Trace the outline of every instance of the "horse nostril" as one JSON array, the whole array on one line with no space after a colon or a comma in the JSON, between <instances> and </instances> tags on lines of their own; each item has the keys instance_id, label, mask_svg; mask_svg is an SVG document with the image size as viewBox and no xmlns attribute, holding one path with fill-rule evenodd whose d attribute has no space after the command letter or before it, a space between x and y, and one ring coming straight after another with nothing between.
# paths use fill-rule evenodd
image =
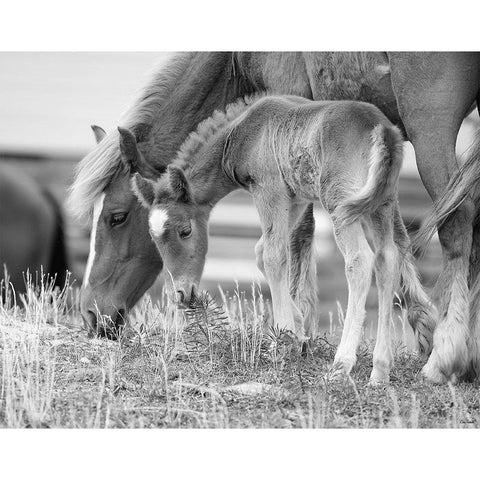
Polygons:
<instances>
[{"instance_id":1,"label":"horse nostril","mask_svg":"<svg viewBox=\"0 0 480 480\"><path fill-rule=\"evenodd\" d=\"M182 303L182 305L185 301L185 294L183 290L177 290L177 293L179 297L179 303Z\"/></svg>"},{"instance_id":2,"label":"horse nostril","mask_svg":"<svg viewBox=\"0 0 480 480\"><path fill-rule=\"evenodd\" d=\"M90 337L97 334L97 316L93 311L89 310L85 313L87 314L82 314L84 325Z\"/></svg>"}]
</instances>

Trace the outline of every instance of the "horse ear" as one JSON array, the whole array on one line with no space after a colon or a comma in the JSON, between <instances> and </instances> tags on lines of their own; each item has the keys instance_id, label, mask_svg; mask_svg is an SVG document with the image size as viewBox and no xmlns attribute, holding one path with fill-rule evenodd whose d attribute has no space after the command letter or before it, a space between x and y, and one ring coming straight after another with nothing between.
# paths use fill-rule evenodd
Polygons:
<instances>
[{"instance_id":1,"label":"horse ear","mask_svg":"<svg viewBox=\"0 0 480 480\"><path fill-rule=\"evenodd\" d=\"M177 200L186 203L192 203L192 197L189 183L187 179L183 170L179 167L175 165L169 165L167 170L169 175L170 185L173 192Z\"/></svg>"},{"instance_id":2,"label":"horse ear","mask_svg":"<svg viewBox=\"0 0 480 480\"><path fill-rule=\"evenodd\" d=\"M138 170L140 155L138 148L136 139L134 135L130 130L121 127L117 127L120 135L120 149L122 158L128 168L133 172L139 171Z\"/></svg>"},{"instance_id":3,"label":"horse ear","mask_svg":"<svg viewBox=\"0 0 480 480\"><path fill-rule=\"evenodd\" d=\"M91 125L91 128L92 130L97 144L101 142L105 136L106 134L105 130L101 127L96 125Z\"/></svg>"},{"instance_id":4,"label":"horse ear","mask_svg":"<svg viewBox=\"0 0 480 480\"><path fill-rule=\"evenodd\" d=\"M139 201L145 208L150 209L155 199L155 183L151 180L141 176L139 173L135 173L130 181L132 190Z\"/></svg>"}]
</instances>

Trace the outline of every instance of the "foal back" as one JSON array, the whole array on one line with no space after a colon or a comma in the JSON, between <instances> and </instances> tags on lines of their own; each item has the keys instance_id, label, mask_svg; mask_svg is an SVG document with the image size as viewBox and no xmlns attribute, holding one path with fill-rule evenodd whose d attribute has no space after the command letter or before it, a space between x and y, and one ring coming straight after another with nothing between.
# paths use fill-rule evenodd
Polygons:
<instances>
[{"instance_id":1,"label":"foal back","mask_svg":"<svg viewBox=\"0 0 480 480\"><path fill-rule=\"evenodd\" d=\"M305 201L320 200L330 214L342 202L357 192L366 184L369 174L370 168L383 168L384 178L397 179L402 159L402 138L399 131L375 106L361 102L343 101L307 102L303 99L296 101L294 96L286 99L264 99L277 107L276 112L271 105L268 109L270 118L266 123L263 140L265 154L273 156L291 193ZM390 168L390 175L386 174ZM381 162L386 158L387 162Z\"/></svg>"}]
</instances>

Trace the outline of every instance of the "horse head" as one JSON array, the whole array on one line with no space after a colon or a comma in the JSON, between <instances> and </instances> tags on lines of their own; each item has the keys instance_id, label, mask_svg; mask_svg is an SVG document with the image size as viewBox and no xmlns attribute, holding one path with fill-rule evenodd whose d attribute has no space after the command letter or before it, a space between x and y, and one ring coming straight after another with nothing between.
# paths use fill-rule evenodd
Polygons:
<instances>
[{"instance_id":1,"label":"horse head","mask_svg":"<svg viewBox=\"0 0 480 480\"><path fill-rule=\"evenodd\" d=\"M110 181L94 202L92 231L90 242L90 251L82 287L81 314L90 333L115 338L125 323L127 314L147 289L152 285L162 268L162 261L150 237L147 226L147 212L142 208L130 189L129 181L132 174L138 172L150 179L160 175L161 171L154 170L146 161L138 148L137 141L133 133L125 129L119 129L119 147L123 168ZM97 126L92 126L97 143L106 141L105 131Z\"/></svg>"},{"instance_id":2,"label":"horse head","mask_svg":"<svg viewBox=\"0 0 480 480\"><path fill-rule=\"evenodd\" d=\"M158 181L154 182L138 173L134 174L131 183L132 189L142 205L148 210L148 222L150 234L163 260L166 271L166 287L170 297L184 307L190 306L196 296L205 261L208 245L208 220L210 208L196 203L187 178L184 172L179 166L173 164L168 167L167 171Z\"/></svg>"}]
</instances>

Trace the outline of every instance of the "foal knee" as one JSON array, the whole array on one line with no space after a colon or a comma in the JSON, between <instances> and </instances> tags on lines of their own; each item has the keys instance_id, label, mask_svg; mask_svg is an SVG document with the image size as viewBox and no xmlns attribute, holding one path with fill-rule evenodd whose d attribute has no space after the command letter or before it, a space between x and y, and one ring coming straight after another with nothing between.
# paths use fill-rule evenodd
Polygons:
<instances>
[{"instance_id":1,"label":"foal knee","mask_svg":"<svg viewBox=\"0 0 480 480\"><path fill-rule=\"evenodd\" d=\"M266 247L263 251L261 267L259 266L266 275L275 280L280 279L284 275L287 270L287 265L286 258L278 251L273 251L267 248ZM257 266L259 261L257 256Z\"/></svg>"},{"instance_id":2,"label":"foal knee","mask_svg":"<svg viewBox=\"0 0 480 480\"><path fill-rule=\"evenodd\" d=\"M263 238L262 236L255 246L256 264L258 269L265 275L265 269L263 255L264 251L263 244Z\"/></svg>"},{"instance_id":3,"label":"foal knee","mask_svg":"<svg viewBox=\"0 0 480 480\"><path fill-rule=\"evenodd\" d=\"M381 275L387 271L392 271L396 266L398 258L398 251L396 246L392 242L392 245L387 245L380 248L375 254L375 266Z\"/></svg>"},{"instance_id":4,"label":"foal knee","mask_svg":"<svg viewBox=\"0 0 480 480\"><path fill-rule=\"evenodd\" d=\"M366 273L371 271L373 264L373 255L371 251L367 250L361 251L361 250L353 253L347 256L345 260L345 273L347 277L353 279L359 277L363 278Z\"/></svg>"}]
</instances>

